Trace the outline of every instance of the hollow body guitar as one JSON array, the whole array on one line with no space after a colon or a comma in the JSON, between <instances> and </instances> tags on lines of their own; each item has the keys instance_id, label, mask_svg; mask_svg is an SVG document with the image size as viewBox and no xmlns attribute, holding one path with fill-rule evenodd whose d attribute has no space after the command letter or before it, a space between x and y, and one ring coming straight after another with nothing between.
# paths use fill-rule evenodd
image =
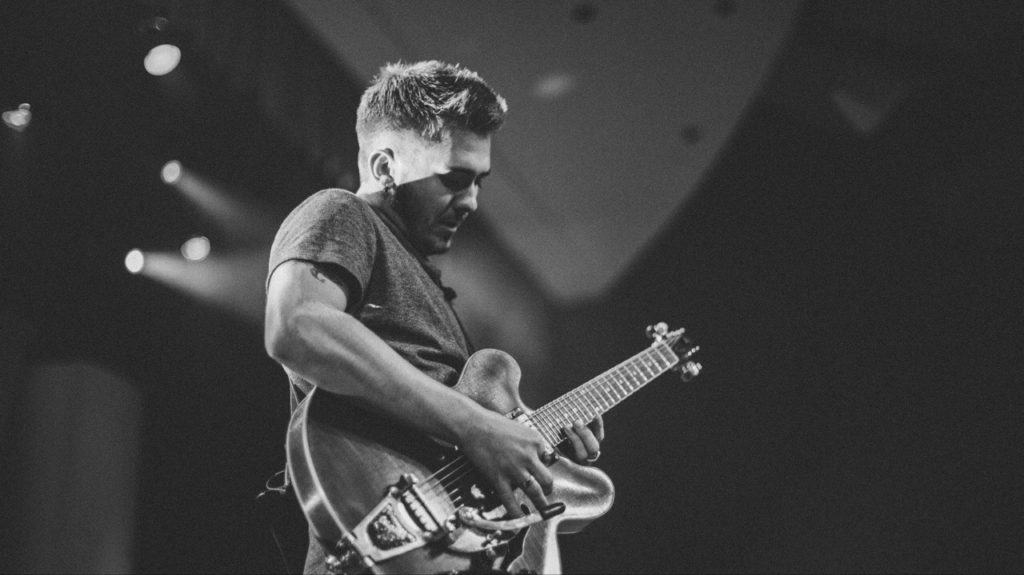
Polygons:
<instances>
[{"instance_id":1,"label":"hollow body guitar","mask_svg":"<svg viewBox=\"0 0 1024 575\"><path fill-rule=\"evenodd\" d=\"M428 573L498 569L513 572L559 573L561 569L556 534L577 532L611 508L615 488L606 474L596 468L577 465L563 457L549 467L555 482L548 500L565 504L564 512L544 520L536 513L515 521L506 519L503 507L483 480L458 450L378 415L348 399L315 390L305 398L291 418L286 444L289 470L298 500L315 534L328 553L328 567L336 573ZM537 430L552 446L563 441L562 428L578 420L590 421L668 369L677 368L687 380L698 373L701 365L688 360L699 349L682 336L683 329L671 333L661 324L648 330L655 340L653 346L533 412L522 403L518 389L520 369L508 353L485 349L470 356L455 389L493 411L511 416ZM528 500L517 490L521 503Z\"/></svg>"}]
</instances>

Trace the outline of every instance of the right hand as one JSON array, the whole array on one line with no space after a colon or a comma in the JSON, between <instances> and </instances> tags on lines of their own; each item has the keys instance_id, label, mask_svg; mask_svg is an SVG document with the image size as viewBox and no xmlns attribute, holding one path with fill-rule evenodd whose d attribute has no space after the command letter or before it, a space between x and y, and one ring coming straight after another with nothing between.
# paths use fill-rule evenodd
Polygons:
<instances>
[{"instance_id":1,"label":"right hand","mask_svg":"<svg viewBox=\"0 0 1024 575\"><path fill-rule=\"evenodd\" d=\"M460 446L467 457L490 484L510 517L522 517L524 513L515 497L515 489L521 489L533 504L536 512L549 505L544 494L550 494L553 487L553 476L541 459L542 455L551 449L539 432L525 425L493 412L482 410L480 416L475 418L460 439Z\"/></svg>"}]
</instances>

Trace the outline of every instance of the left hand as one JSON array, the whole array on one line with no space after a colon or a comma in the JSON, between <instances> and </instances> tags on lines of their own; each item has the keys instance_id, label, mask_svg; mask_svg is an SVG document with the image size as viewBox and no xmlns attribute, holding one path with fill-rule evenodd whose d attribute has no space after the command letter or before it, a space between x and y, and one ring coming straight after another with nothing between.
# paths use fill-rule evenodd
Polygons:
<instances>
[{"instance_id":1,"label":"left hand","mask_svg":"<svg viewBox=\"0 0 1024 575\"><path fill-rule=\"evenodd\" d=\"M600 455L600 444L605 435L603 421L600 415L586 425L580 420L574 423L571 427L567 426L563 430L570 445L570 457L578 463L586 465L593 464Z\"/></svg>"}]
</instances>

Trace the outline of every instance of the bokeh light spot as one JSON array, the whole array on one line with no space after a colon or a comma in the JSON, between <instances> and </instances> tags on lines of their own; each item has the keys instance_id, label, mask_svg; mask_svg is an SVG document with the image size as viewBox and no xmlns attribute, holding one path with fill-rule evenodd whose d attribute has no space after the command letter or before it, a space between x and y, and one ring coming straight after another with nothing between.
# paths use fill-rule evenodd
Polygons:
<instances>
[{"instance_id":1,"label":"bokeh light spot","mask_svg":"<svg viewBox=\"0 0 1024 575\"><path fill-rule=\"evenodd\" d=\"M152 48L147 54L144 59L144 66L147 72L154 76L163 76L173 71L179 64L181 57L181 51L177 46L170 44L162 44Z\"/></svg>"},{"instance_id":2,"label":"bokeh light spot","mask_svg":"<svg viewBox=\"0 0 1024 575\"><path fill-rule=\"evenodd\" d=\"M190 261L202 261L206 259L210 253L211 247L209 240L203 236L198 236L188 239L181 247L181 252L184 258Z\"/></svg>"},{"instance_id":3,"label":"bokeh light spot","mask_svg":"<svg viewBox=\"0 0 1024 575\"><path fill-rule=\"evenodd\" d=\"M137 249L130 250L124 259L125 266L128 271L133 274L137 274L142 271L145 263L145 257L141 250Z\"/></svg>"},{"instance_id":4,"label":"bokeh light spot","mask_svg":"<svg viewBox=\"0 0 1024 575\"><path fill-rule=\"evenodd\" d=\"M179 181L182 173L182 166L180 162L174 160L166 163L161 170L161 177L164 182L168 184L173 184Z\"/></svg>"}]
</instances>

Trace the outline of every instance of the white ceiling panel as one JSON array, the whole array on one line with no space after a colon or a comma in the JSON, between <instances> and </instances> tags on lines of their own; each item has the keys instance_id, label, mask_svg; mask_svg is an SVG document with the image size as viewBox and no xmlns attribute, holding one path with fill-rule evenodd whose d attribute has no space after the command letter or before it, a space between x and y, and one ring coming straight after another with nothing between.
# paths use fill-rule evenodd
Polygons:
<instances>
[{"instance_id":1,"label":"white ceiling panel","mask_svg":"<svg viewBox=\"0 0 1024 575\"><path fill-rule=\"evenodd\" d=\"M352 2L332 0L289 0L290 4L351 71L369 79L385 61L439 59L463 64L477 71L510 101L510 117L495 142L494 172L481 198L481 212L501 237L525 261L551 298L564 304L598 296L608 288L656 233L668 224L699 183L761 85L792 24L799 4L797 0L759 1L663 1L528 2L443 0Z\"/></svg>"}]
</instances>

